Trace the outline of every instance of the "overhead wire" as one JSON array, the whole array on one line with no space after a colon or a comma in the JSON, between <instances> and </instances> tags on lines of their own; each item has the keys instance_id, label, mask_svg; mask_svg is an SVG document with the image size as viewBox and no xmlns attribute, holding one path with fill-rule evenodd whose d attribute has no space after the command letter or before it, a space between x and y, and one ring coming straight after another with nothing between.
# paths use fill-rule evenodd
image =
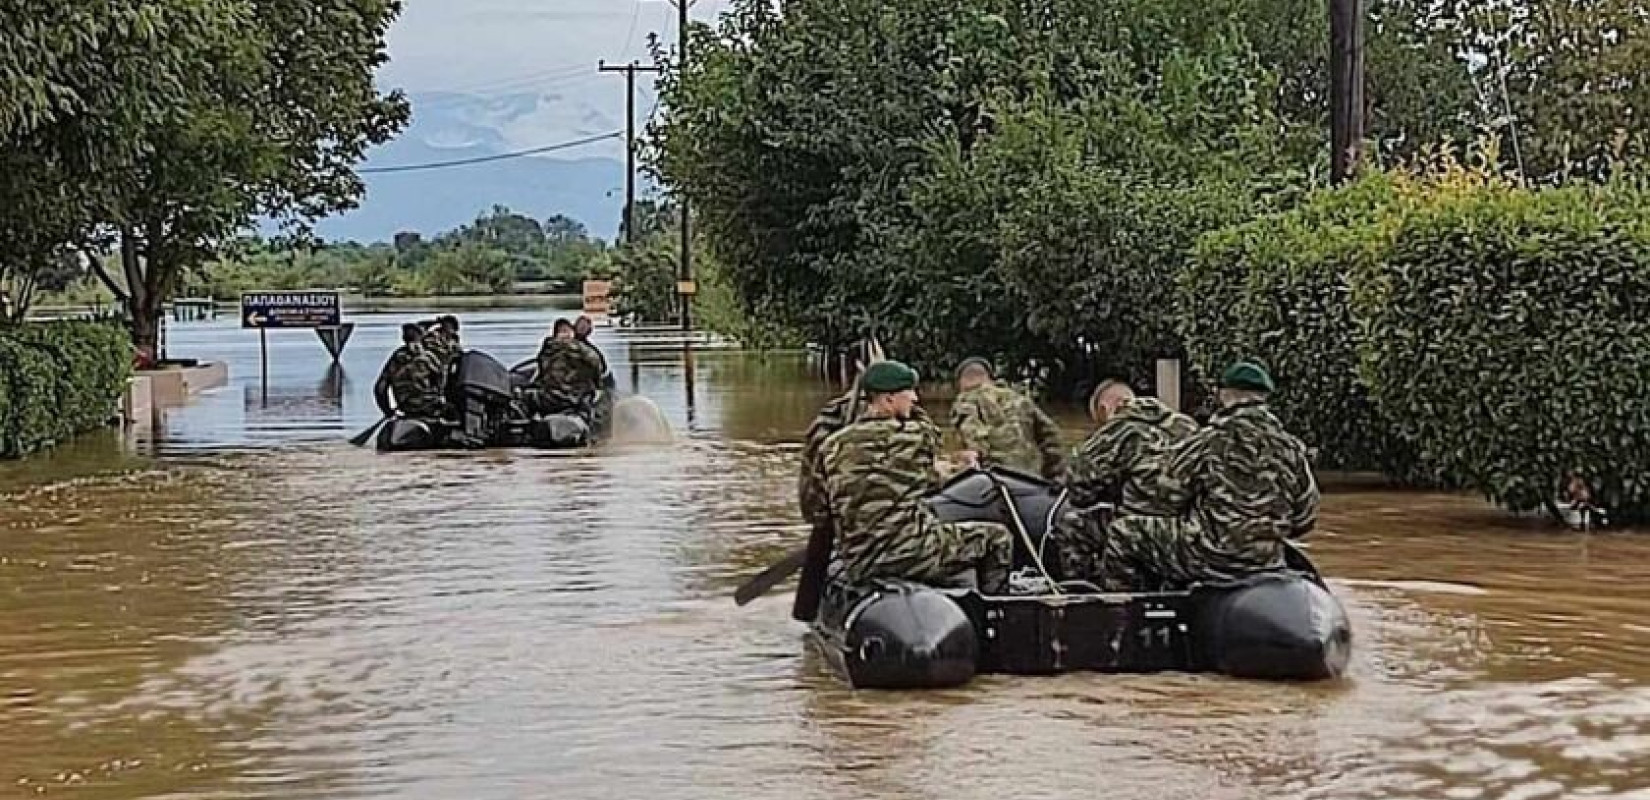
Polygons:
<instances>
[{"instance_id":1,"label":"overhead wire","mask_svg":"<svg viewBox=\"0 0 1650 800\"><path fill-rule=\"evenodd\" d=\"M624 136L624 131L620 130L574 140L538 147L498 154L445 161L414 164L364 168L357 170L358 174L388 174L451 168L502 161L580 147Z\"/></svg>"}]
</instances>

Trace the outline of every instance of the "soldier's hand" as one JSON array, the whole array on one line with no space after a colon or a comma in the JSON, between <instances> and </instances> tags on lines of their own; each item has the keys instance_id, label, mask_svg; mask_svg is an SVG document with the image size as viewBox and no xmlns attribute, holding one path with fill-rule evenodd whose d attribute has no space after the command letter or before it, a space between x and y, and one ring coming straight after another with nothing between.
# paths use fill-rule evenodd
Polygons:
<instances>
[{"instance_id":1,"label":"soldier's hand","mask_svg":"<svg viewBox=\"0 0 1650 800\"><path fill-rule=\"evenodd\" d=\"M957 455L958 460L964 468L974 468L976 469L980 467L979 454L976 450L962 450Z\"/></svg>"}]
</instances>

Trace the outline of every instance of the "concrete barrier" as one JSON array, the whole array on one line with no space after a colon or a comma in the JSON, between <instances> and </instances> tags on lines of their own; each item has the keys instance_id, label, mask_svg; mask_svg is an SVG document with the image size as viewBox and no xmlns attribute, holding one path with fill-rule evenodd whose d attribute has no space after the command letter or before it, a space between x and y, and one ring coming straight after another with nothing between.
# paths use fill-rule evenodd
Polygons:
<instances>
[{"instance_id":1,"label":"concrete barrier","mask_svg":"<svg viewBox=\"0 0 1650 800\"><path fill-rule=\"evenodd\" d=\"M153 382L149 376L140 374L130 378L127 390L122 399L121 412L124 424L133 428L145 429L153 426L155 413L153 398Z\"/></svg>"},{"instance_id":2,"label":"concrete barrier","mask_svg":"<svg viewBox=\"0 0 1650 800\"><path fill-rule=\"evenodd\" d=\"M141 379L146 383L150 407L157 410L184 404L189 395L198 393L227 384L228 378L227 365L221 362L210 362L194 367L170 367L154 370L143 370L136 373L135 379Z\"/></svg>"}]
</instances>

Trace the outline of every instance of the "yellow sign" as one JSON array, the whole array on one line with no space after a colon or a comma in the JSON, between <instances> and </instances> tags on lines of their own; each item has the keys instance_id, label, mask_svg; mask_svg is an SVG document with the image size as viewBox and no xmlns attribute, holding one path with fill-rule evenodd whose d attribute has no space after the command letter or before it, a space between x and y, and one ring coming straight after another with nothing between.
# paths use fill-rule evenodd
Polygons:
<instances>
[{"instance_id":1,"label":"yellow sign","mask_svg":"<svg viewBox=\"0 0 1650 800\"><path fill-rule=\"evenodd\" d=\"M677 286L678 294L685 295L695 295L697 290L695 281L678 281Z\"/></svg>"}]
</instances>

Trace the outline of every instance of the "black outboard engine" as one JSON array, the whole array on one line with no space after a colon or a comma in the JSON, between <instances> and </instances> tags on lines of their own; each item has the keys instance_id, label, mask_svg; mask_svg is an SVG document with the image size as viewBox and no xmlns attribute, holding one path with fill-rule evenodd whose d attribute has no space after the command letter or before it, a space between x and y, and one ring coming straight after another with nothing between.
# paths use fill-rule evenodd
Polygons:
<instances>
[{"instance_id":1,"label":"black outboard engine","mask_svg":"<svg viewBox=\"0 0 1650 800\"><path fill-rule=\"evenodd\" d=\"M479 351L467 351L459 357L450 377L451 385L449 400L458 411L460 427L450 435L455 441L468 447L484 447L497 441L501 424L509 417L513 392L511 373L493 357Z\"/></svg>"}]
</instances>

